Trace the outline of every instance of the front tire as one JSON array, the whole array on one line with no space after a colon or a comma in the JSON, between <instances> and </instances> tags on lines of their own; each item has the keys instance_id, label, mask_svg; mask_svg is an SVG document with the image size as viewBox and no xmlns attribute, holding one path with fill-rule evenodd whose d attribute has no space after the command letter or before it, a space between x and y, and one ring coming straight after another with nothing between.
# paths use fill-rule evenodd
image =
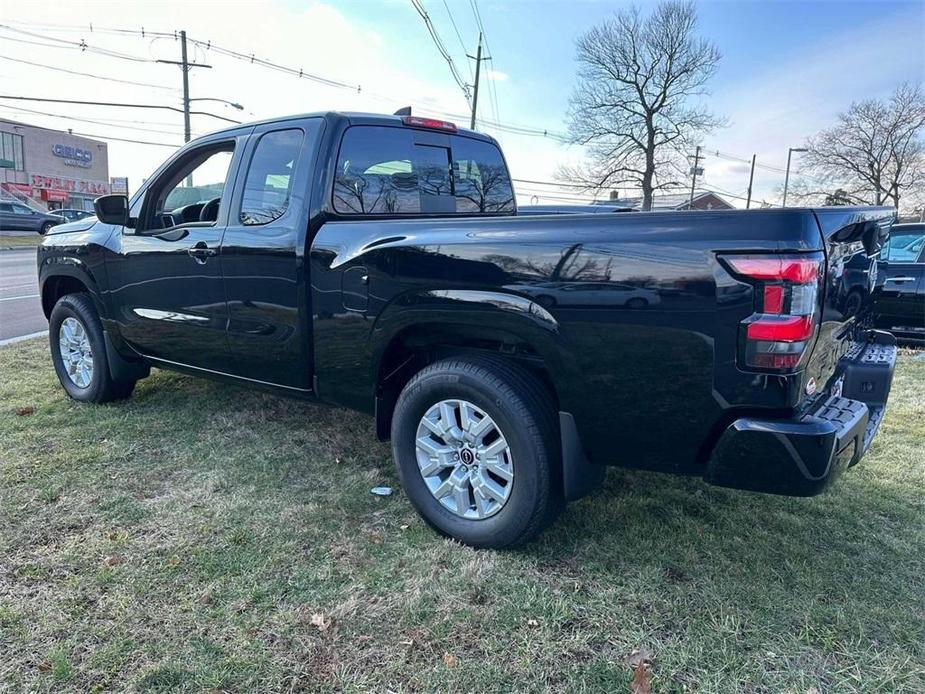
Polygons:
<instances>
[{"instance_id":1,"label":"front tire","mask_svg":"<svg viewBox=\"0 0 925 694\"><path fill-rule=\"evenodd\" d=\"M410 380L399 397L392 420L393 452L402 486L418 513L437 531L472 546L483 548L511 548L528 542L555 519L563 506L560 449L556 414L551 393L528 372L501 358L476 356L447 359L425 367Z\"/></svg>"},{"instance_id":2,"label":"front tire","mask_svg":"<svg viewBox=\"0 0 925 694\"><path fill-rule=\"evenodd\" d=\"M39 235L45 236L55 225L51 222L45 222L41 227L39 231Z\"/></svg>"},{"instance_id":3,"label":"front tire","mask_svg":"<svg viewBox=\"0 0 925 694\"><path fill-rule=\"evenodd\" d=\"M109 370L103 329L95 307L88 294L69 294L59 299L52 311L49 321L49 337L52 360L61 385L69 396L77 401L99 403L122 399L131 396L136 380L115 380Z\"/></svg>"}]
</instances>

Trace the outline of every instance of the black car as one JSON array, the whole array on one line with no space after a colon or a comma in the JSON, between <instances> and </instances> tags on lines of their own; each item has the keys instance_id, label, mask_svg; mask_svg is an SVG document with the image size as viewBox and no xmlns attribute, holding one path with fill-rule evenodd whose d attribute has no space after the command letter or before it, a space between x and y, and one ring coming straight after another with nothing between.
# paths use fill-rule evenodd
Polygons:
<instances>
[{"instance_id":1,"label":"black car","mask_svg":"<svg viewBox=\"0 0 925 694\"><path fill-rule=\"evenodd\" d=\"M894 225L889 238L882 249L877 266L875 288L871 297L874 326L888 330L898 337L916 340L925 340L925 223Z\"/></svg>"},{"instance_id":2,"label":"black car","mask_svg":"<svg viewBox=\"0 0 925 694\"><path fill-rule=\"evenodd\" d=\"M129 397L136 383L156 366L368 412L381 439L390 439L404 494L431 526L474 547L510 547L527 541L555 518L565 504L596 488L607 464L697 476L720 486L798 496L816 495L865 455L885 412L896 355L894 336L869 329L834 305L837 274L855 253L874 258L894 219L894 210L882 207L597 214L520 215L503 155L492 137L428 118L329 113L270 120L210 134L182 147L131 198L113 195L96 199L97 217L62 225L37 249L39 292L49 328L52 361L64 391L79 402L103 402Z\"/></svg>"},{"instance_id":3,"label":"black car","mask_svg":"<svg viewBox=\"0 0 925 694\"><path fill-rule=\"evenodd\" d=\"M60 209L54 210L53 214L63 216L67 222L77 221L91 216L95 213L91 211L65 208L67 209Z\"/></svg>"}]
</instances>

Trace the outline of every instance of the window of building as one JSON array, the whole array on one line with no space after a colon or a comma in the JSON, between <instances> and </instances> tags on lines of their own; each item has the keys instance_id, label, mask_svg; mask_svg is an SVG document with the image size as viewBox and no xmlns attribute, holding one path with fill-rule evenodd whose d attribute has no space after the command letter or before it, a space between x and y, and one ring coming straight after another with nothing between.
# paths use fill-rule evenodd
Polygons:
<instances>
[{"instance_id":1,"label":"window of building","mask_svg":"<svg viewBox=\"0 0 925 694\"><path fill-rule=\"evenodd\" d=\"M0 158L13 163L13 169L17 171L24 171L23 140L23 136L12 133L4 132L0 134Z\"/></svg>"},{"instance_id":2,"label":"window of building","mask_svg":"<svg viewBox=\"0 0 925 694\"><path fill-rule=\"evenodd\" d=\"M242 225L259 225L271 222L281 217L289 206L295 169L303 139L303 131L299 129L290 129L266 133L262 135L253 154L246 178L241 209L239 218Z\"/></svg>"}]
</instances>

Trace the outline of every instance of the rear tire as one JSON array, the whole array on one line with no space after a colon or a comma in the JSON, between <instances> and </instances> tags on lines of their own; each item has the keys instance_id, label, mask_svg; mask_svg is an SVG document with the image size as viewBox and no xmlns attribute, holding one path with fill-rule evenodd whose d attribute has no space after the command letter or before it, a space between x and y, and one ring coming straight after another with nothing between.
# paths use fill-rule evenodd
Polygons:
<instances>
[{"instance_id":1,"label":"rear tire","mask_svg":"<svg viewBox=\"0 0 925 694\"><path fill-rule=\"evenodd\" d=\"M864 295L862 291L855 289L849 293L845 301L845 307L844 311L845 317L852 317L858 315L861 311L864 305Z\"/></svg>"},{"instance_id":2,"label":"rear tire","mask_svg":"<svg viewBox=\"0 0 925 694\"><path fill-rule=\"evenodd\" d=\"M99 403L128 398L131 394L137 380L115 380L109 371L105 340L99 316L89 295L81 293L64 295L54 306L49 321L49 338L52 360L61 385L69 396L77 401Z\"/></svg>"},{"instance_id":3,"label":"rear tire","mask_svg":"<svg viewBox=\"0 0 925 694\"><path fill-rule=\"evenodd\" d=\"M392 446L398 473L407 496L424 520L439 532L474 547L499 549L519 546L531 540L557 517L563 506L559 431L553 396L531 373L499 357L470 356L446 359L425 367L410 380L398 398L392 421ZM438 403L461 403L473 414L471 432L488 420L493 431L480 444L459 439L458 448L443 446L441 437L435 435L449 463L439 466L440 473L425 477L430 462L419 446L424 416L431 416L429 429L434 430L434 413L440 411L439 426L444 420ZM437 498L441 488L452 475L454 480L471 480L460 482L469 491ZM483 492L486 477L493 494L506 489L504 501ZM506 444L505 453L488 455L501 439ZM461 407L453 417L458 435L463 416ZM481 461L473 461L475 451L482 451ZM499 461L506 457L505 470L499 470ZM432 492L445 474L444 483ZM468 467L461 462L468 456ZM495 476L495 472L503 472L504 477Z\"/></svg>"},{"instance_id":4,"label":"rear tire","mask_svg":"<svg viewBox=\"0 0 925 694\"><path fill-rule=\"evenodd\" d=\"M55 225L51 222L46 222L40 227L39 234L43 236L47 234Z\"/></svg>"}]
</instances>

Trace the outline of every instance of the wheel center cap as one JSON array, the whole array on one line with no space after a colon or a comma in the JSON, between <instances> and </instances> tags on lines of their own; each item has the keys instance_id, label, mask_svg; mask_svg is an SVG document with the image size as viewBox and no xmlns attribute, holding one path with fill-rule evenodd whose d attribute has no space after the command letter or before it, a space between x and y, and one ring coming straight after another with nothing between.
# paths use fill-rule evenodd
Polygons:
<instances>
[{"instance_id":1,"label":"wheel center cap","mask_svg":"<svg viewBox=\"0 0 925 694\"><path fill-rule=\"evenodd\" d=\"M472 451L468 448L464 448L460 454L460 458L463 464L469 465L474 462L474 455Z\"/></svg>"}]
</instances>

